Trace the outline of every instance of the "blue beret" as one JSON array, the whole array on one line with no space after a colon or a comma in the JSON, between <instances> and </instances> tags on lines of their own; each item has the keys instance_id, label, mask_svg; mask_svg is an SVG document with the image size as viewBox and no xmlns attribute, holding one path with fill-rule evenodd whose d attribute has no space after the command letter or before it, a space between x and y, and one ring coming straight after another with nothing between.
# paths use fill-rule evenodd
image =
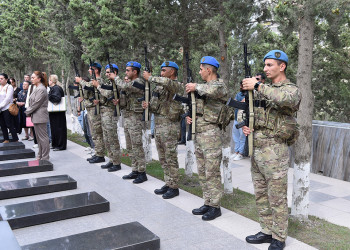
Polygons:
<instances>
[{"instance_id":1,"label":"blue beret","mask_svg":"<svg viewBox=\"0 0 350 250\"><path fill-rule=\"evenodd\" d=\"M202 56L201 63L202 64L206 64L211 65L217 68L221 67L220 66L219 62L213 57L209 56L204 56L203 58Z\"/></svg>"},{"instance_id":2,"label":"blue beret","mask_svg":"<svg viewBox=\"0 0 350 250\"><path fill-rule=\"evenodd\" d=\"M133 61L129 61L126 65L126 67L133 67L141 69L141 64L137 62Z\"/></svg>"},{"instance_id":3,"label":"blue beret","mask_svg":"<svg viewBox=\"0 0 350 250\"><path fill-rule=\"evenodd\" d=\"M90 63L90 67L95 67L101 69L102 67L102 65L96 62L95 62L91 64Z\"/></svg>"},{"instance_id":4,"label":"blue beret","mask_svg":"<svg viewBox=\"0 0 350 250\"><path fill-rule=\"evenodd\" d=\"M118 70L119 72L119 69L117 65L115 64L111 64L113 68ZM110 66L108 63L105 67L105 71L106 70L110 68Z\"/></svg>"},{"instance_id":5,"label":"blue beret","mask_svg":"<svg viewBox=\"0 0 350 250\"><path fill-rule=\"evenodd\" d=\"M274 59L282 61L288 64L288 57L286 53L280 50L273 50L269 52L265 55L265 56L263 60L265 62L266 59Z\"/></svg>"},{"instance_id":6,"label":"blue beret","mask_svg":"<svg viewBox=\"0 0 350 250\"><path fill-rule=\"evenodd\" d=\"M165 61L167 62L163 62L163 65L162 63L161 68L166 67L172 67L176 69L176 70L180 70L179 69L178 65L174 62L170 61Z\"/></svg>"}]
</instances>

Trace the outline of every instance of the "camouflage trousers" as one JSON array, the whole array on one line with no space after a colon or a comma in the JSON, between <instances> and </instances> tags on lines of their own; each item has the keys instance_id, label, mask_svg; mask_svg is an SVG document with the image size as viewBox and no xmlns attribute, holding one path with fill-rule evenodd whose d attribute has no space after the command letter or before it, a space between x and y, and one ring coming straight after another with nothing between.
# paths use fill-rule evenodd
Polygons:
<instances>
[{"instance_id":1,"label":"camouflage trousers","mask_svg":"<svg viewBox=\"0 0 350 250\"><path fill-rule=\"evenodd\" d=\"M179 123L170 121L169 119L163 116L159 115L155 115L155 140L160 162L164 172L164 180L167 186L171 188L178 188L179 178L178 168L179 169L177 154L177 145L179 130Z\"/></svg>"},{"instance_id":2,"label":"camouflage trousers","mask_svg":"<svg viewBox=\"0 0 350 250\"><path fill-rule=\"evenodd\" d=\"M102 125L103 135L105 148L107 149L108 155L113 165L118 165L121 163L120 152L120 145L118 137L118 128L117 124L118 118L114 116L114 109L113 107L105 106L101 106L100 108Z\"/></svg>"},{"instance_id":3,"label":"camouflage trousers","mask_svg":"<svg viewBox=\"0 0 350 250\"><path fill-rule=\"evenodd\" d=\"M142 134L143 124L142 117L142 113L127 112L125 112L124 129L128 153L131 159L132 171L145 172L146 168L145 157L144 148L143 150ZM130 143L127 143L129 139Z\"/></svg>"},{"instance_id":4,"label":"camouflage trousers","mask_svg":"<svg viewBox=\"0 0 350 250\"><path fill-rule=\"evenodd\" d=\"M219 207L221 198L223 193L221 178L220 166L222 157L222 142L221 131L217 125L211 124L206 126L196 133L195 147L196 151L195 153L197 160L197 165L200 184L202 188L203 194L204 204L214 207Z\"/></svg>"},{"instance_id":5,"label":"camouflage trousers","mask_svg":"<svg viewBox=\"0 0 350 250\"><path fill-rule=\"evenodd\" d=\"M262 146L255 146L251 163L251 170L255 193L256 204L259 215L259 221L262 229L261 231L266 234L272 234L273 238L281 241L285 241L287 236L288 222L287 184L287 177L289 165L289 154L287 145L285 144L278 143L273 139L263 139L264 141L260 145Z\"/></svg>"},{"instance_id":6,"label":"camouflage trousers","mask_svg":"<svg viewBox=\"0 0 350 250\"><path fill-rule=\"evenodd\" d=\"M102 124L101 119L101 114L95 115L95 107L89 107L88 109L87 107L88 118L90 122L91 126L91 133L92 139L95 145L95 154L100 157L104 157L105 152L105 148L103 138Z\"/></svg>"}]
</instances>

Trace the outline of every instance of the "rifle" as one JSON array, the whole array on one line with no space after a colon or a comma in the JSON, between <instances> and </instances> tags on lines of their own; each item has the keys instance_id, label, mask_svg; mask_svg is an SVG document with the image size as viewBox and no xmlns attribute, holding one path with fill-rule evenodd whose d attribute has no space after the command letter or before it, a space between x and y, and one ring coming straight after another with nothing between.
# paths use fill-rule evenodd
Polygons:
<instances>
[{"instance_id":1,"label":"rifle","mask_svg":"<svg viewBox=\"0 0 350 250\"><path fill-rule=\"evenodd\" d=\"M112 99L120 99L119 96L119 95L116 84L115 85L115 81L113 78L112 85L113 91L113 95ZM114 115L114 116L118 116L119 118L120 114L120 107L118 102L115 108ZM107 57L109 68L110 68L110 72L114 72L115 71L111 63L110 64L110 60L109 53L107 53Z\"/></svg>"},{"instance_id":2,"label":"rifle","mask_svg":"<svg viewBox=\"0 0 350 250\"><path fill-rule=\"evenodd\" d=\"M245 115L245 120L235 125L237 129L244 127L242 126L248 126L252 131L254 123L253 95L253 91L249 90L251 91L242 91L242 92L245 97L245 101L244 103L240 102L237 101L232 98L229 99L226 104L228 106L239 109L242 109ZM250 54L247 49L247 45L248 44L244 43L244 58L245 74L245 78L251 78L251 71L250 66L248 63L248 57ZM248 137L246 138L245 147L245 155L252 156L253 150L253 133L250 133ZM246 150L248 149L248 155L246 151Z\"/></svg>"},{"instance_id":3,"label":"rifle","mask_svg":"<svg viewBox=\"0 0 350 250\"><path fill-rule=\"evenodd\" d=\"M91 65L92 65L92 61L90 57L89 62L90 60L90 67L92 74L92 80L96 80L96 77L95 72ZM99 104L98 102L95 106L95 115L99 115L100 113L100 109ZM93 99L98 100L99 100L99 95L96 87L94 87L94 92L95 98Z\"/></svg>"},{"instance_id":4,"label":"rifle","mask_svg":"<svg viewBox=\"0 0 350 250\"><path fill-rule=\"evenodd\" d=\"M188 97L183 97L176 94L174 95L173 100L181 102L186 104L189 108L188 114L192 119L192 124L189 125L189 134L191 134L191 137L188 136L188 140L195 139L196 129L196 97L195 92L190 92L192 93L188 93ZM187 79L186 83L188 83L193 82L192 73L192 71L189 66L189 61L190 61L187 51L185 55L186 59L187 75Z\"/></svg>"},{"instance_id":5,"label":"rifle","mask_svg":"<svg viewBox=\"0 0 350 250\"><path fill-rule=\"evenodd\" d=\"M150 96L150 86L148 81L146 81L145 84L145 88L144 93L145 101L148 105L149 104ZM145 56L145 71L146 71L150 73L151 71L150 65L149 61L147 57L147 45L144 46ZM149 109L147 105L147 109L146 107L144 115L145 117L145 121L149 121Z\"/></svg>"},{"instance_id":6,"label":"rifle","mask_svg":"<svg viewBox=\"0 0 350 250\"><path fill-rule=\"evenodd\" d=\"M73 98L82 97L83 97L83 93L82 86L80 84L78 85L79 97L78 95ZM80 77L79 71L78 69L75 61L73 61L74 68L75 72L75 76L78 77ZM80 111L83 111L85 109L83 101L78 103L80 104ZM75 89L74 87L73 89Z\"/></svg>"}]
</instances>

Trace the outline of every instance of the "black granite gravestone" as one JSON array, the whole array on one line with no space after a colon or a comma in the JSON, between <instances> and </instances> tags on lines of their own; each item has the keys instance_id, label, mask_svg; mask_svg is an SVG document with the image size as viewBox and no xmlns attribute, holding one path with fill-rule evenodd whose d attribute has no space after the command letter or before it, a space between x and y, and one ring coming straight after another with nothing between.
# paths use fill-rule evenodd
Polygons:
<instances>
[{"instance_id":1,"label":"black granite gravestone","mask_svg":"<svg viewBox=\"0 0 350 250\"><path fill-rule=\"evenodd\" d=\"M24 246L22 246L22 250L59 250L63 249L67 250L86 249L114 249L143 250L147 249L152 250L160 249L160 240L158 236L154 234L138 222L133 222L111 227L110 227L78 234L46 241Z\"/></svg>"},{"instance_id":2,"label":"black granite gravestone","mask_svg":"<svg viewBox=\"0 0 350 250\"><path fill-rule=\"evenodd\" d=\"M27 196L40 194L68 190L77 188L77 182L73 179L67 175L60 175L56 176L53 176L37 178L20 180L4 182L0 182L0 199L6 199L24 196Z\"/></svg>"},{"instance_id":3,"label":"black granite gravestone","mask_svg":"<svg viewBox=\"0 0 350 250\"><path fill-rule=\"evenodd\" d=\"M7 221L0 221L0 249L9 250L21 250L21 248L17 241L17 240L12 231Z\"/></svg>"},{"instance_id":4,"label":"black granite gravestone","mask_svg":"<svg viewBox=\"0 0 350 250\"><path fill-rule=\"evenodd\" d=\"M0 151L0 161L10 160L21 159L29 158L33 158L35 157L35 153L33 150L29 149L15 149L17 150L12 150Z\"/></svg>"},{"instance_id":5,"label":"black granite gravestone","mask_svg":"<svg viewBox=\"0 0 350 250\"><path fill-rule=\"evenodd\" d=\"M50 222L77 217L109 211L110 205L108 201L97 193L93 191L94 192L83 193L72 195L40 200L4 206L0 207L0 221L4 220L8 221L12 229L16 229Z\"/></svg>"},{"instance_id":6,"label":"black granite gravestone","mask_svg":"<svg viewBox=\"0 0 350 250\"><path fill-rule=\"evenodd\" d=\"M23 149L25 148L25 145L21 142L12 142L8 143L0 143L0 151L8 150Z\"/></svg>"},{"instance_id":7,"label":"black granite gravestone","mask_svg":"<svg viewBox=\"0 0 350 250\"><path fill-rule=\"evenodd\" d=\"M17 175L23 174L40 172L47 171L52 171L53 169L53 164L48 161L42 160L34 160L32 161L15 162L11 163L0 164L0 177L4 176Z\"/></svg>"}]
</instances>

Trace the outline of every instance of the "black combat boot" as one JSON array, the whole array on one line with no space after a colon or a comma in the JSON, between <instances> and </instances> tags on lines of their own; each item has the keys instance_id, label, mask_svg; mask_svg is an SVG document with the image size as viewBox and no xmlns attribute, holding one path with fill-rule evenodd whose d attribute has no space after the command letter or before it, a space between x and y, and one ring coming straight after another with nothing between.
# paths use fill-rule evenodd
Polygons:
<instances>
[{"instance_id":1,"label":"black combat boot","mask_svg":"<svg viewBox=\"0 0 350 250\"><path fill-rule=\"evenodd\" d=\"M126 179L136 179L139 174L139 172L137 171L132 171L130 174L126 175L125 175L121 178Z\"/></svg>"},{"instance_id":2,"label":"black combat boot","mask_svg":"<svg viewBox=\"0 0 350 250\"><path fill-rule=\"evenodd\" d=\"M206 213L202 216L202 220L209 221L209 220L213 220L218 217L221 216L221 210L219 206L219 208L211 207L210 205L210 207L207 213Z\"/></svg>"},{"instance_id":3,"label":"black combat boot","mask_svg":"<svg viewBox=\"0 0 350 250\"><path fill-rule=\"evenodd\" d=\"M89 163L98 163L105 162L105 158L103 157L96 156L95 158L89 161Z\"/></svg>"},{"instance_id":4,"label":"black combat boot","mask_svg":"<svg viewBox=\"0 0 350 250\"><path fill-rule=\"evenodd\" d=\"M113 166L109 168L108 171L108 172L112 172L116 171L121 170L121 165L119 164L117 165L111 165Z\"/></svg>"},{"instance_id":5,"label":"black combat boot","mask_svg":"<svg viewBox=\"0 0 350 250\"><path fill-rule=\"evenodd\" d=\"M139 173L137 177L133 182L135 184L139 184L144 182L148 180L146 173L147 172L139 172Z\"/></svg>"},{"instance_id":6,"label":"black combat boot","mask_svg":"<svg viewBox=\"0 0 350 250\"><path fill-rule=\"evenodd\" d=\"M164 194L168 191L169 187L166 185L165 185L159 189L155 189L154 192L154 193L158 195L163 194Z\"/></svg>"},{"instance_id":7,"label":"black combat boot","mask_svg":"<svg viewBox=\"0 0 350 250\"><path fill-rule=\"evenodd\" d=\"M285 242L280 241L276 239L272 239L272 241L268 249L269 250L283 250L285 246Z\"/></svg>"},{"instance_id":8,"label":"black combat boot","mask_svg":"<svg viewBox=\"0 0 350 250\"><path fill-rule=\"evenodd\" d=\"M174 189L173 188L169 188L166 193L165 192L162 196L163 199L170 199L175 197L179 195L179 190L178 188Z\"/></svg>"},{"instance_id":9,"label":"black combat boot","mask_svg":"<svg viewBox=\"0 0 350 250\"><path fill-rule=\"evenodd\" d=\"M113 163L111 162L106 163L108 164L101 165L102 170L103 169L107 169L113 166Z\"/></svg>"},{"instance_id":10,"label":"black combat boot","mask_svg":"<svg viewBox=\"0 0 350 250\"><path fill-rule=\"evenodd\" d=\"M93 160L93 159L98 156L94 155L89 158L87 158L87 161Z\"/></svg>"},{"instance_id":11,"label":"black combat boot","mask_svg":"<svg viewBox=\"0 0 350 250\"><path fill-rule=\"evenodd\" d=\"M194 215L204 215L209 210L210 206L206 205L204 205L199 208L193 209L192 212Z\"/></svg>"},{"instance_id":12,"label":"black combat boot","mask_svg":"<svg viewBox=\"0 0 350 250\"><path fill-rule=\"evenodd\" d=\"M249 243L254 244L271 243L272 241L272 235L270 235L260 232L258 232L258 233L254 235L250 235L246 237L246 241Z\"/></svg>"}]
</instances>

